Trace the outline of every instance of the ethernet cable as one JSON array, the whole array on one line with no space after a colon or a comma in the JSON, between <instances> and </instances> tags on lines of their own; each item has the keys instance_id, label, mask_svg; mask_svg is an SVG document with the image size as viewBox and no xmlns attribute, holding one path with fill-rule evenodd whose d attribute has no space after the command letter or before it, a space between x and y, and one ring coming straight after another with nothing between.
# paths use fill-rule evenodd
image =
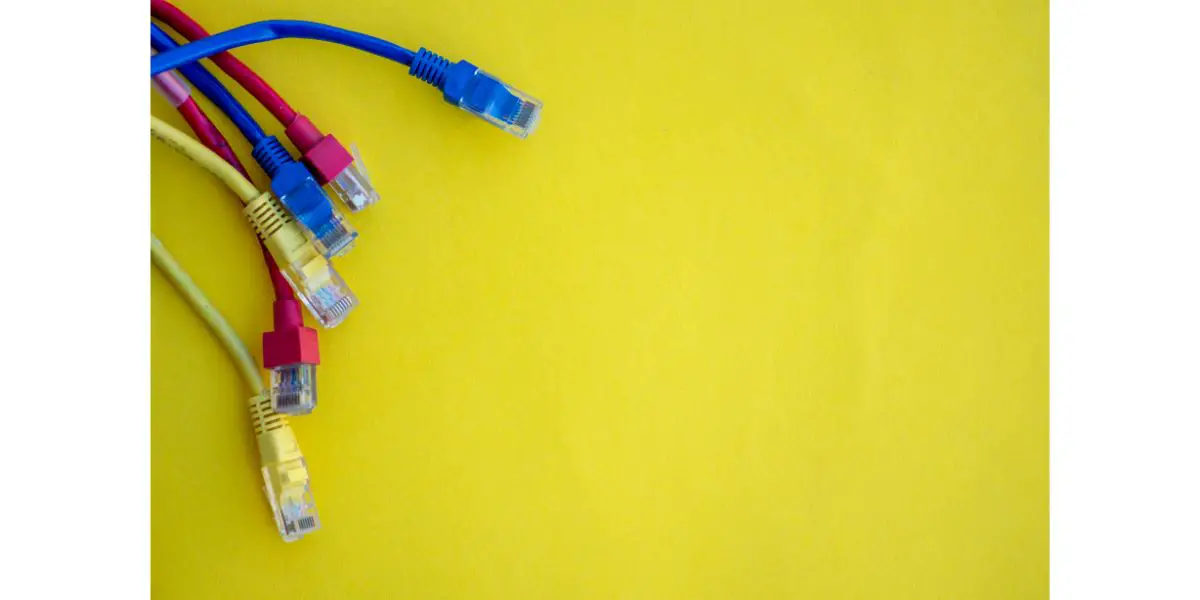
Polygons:
<instances>
[{"instance_id":1,"label":"ethernet cable","mask_svg":"<svg viewBox=\"0 0 1200 600\"><path fill-rule=\"evenodd\" d=\"M301 153L303 162L321 185L328 185L337 197L353 212L362 210L378 201L380 196L371 183L360 160L343 146L332 134L326 135L308 118L294 109L256 73L230 53L222 52L210 56L213 62L255 98L286 128L285 133ZM183 11L165 0L151 0L151 16L165 23L189 41L195 41L210 36L204 28Z\"/></svg>"},{"instance_id":2,"label":"ethernet cable","mask_svg":"<svg viewBox=\"0 0 1200 600\"><path fill-rule=\"evenodd\" d=\"M262 334L263 366L271 372L270 386L270 406L281 414L302 415L311 413L317 405L317 368L320 362L318 336L317 330L304 326L300 305L292 298L283 299L278 296L281 287L290 290L287 280L277 270L272 276L277 295L273 308L273 330Z\"/></svg>"},{"instance_id":3,"label":"ethernet cable","mask_svg":"<svg viewBox=\"0 0 1200 600\"><path fill-rule=\"evenodd\" d=\"M262 394L263 382L256 362L237 334L182 268L157 237L152 235L151 246L151 254L154 265L168 278L197 314L213 332L235 363L241 376L253 394Z\"/></svg>"},{"instance_id":4,"label":"ethernet cable","mask_svg":"<svg viewBox=\"0 0 1200 600\"><path fill-rule=\"evenodd\" d=\"M254 185L218 156L195 140L161 120L151 116L151 135L186 156L217 177L239 197L245 205L244 212L260 239L280 266L283 274L311 313L325 328L332 328L341 323L357 304L357 299L326 258L287 213L277 199L268 192L260 193Z\"/></svg>"},{"instance_id":5,"label":"ethernet cable","mask_svg":"<svg viewBox=\"0 0 1200 600\"><path fill-rule=\"evenodd\" d=\"M315 330L304 326L300 305L287 279L283 276L269 251L260 241L259 245L271 280L275 295L273 329L262 334L263 354L263 366L272 372L270 394L272 408L278 412L295 415L311 413L317 404L316 370L319 363L318 335ZM248 179L245 170L221 133L190 96L190 91L172 70L154 77L155 85L171 103L179 108L185 119L204 145L216 153Z\"/></svg>"},{"instance_id":6,"label":"ethernet cable","mask_svg":"<svg viewBox=\"0 0 1200 600\"><path fill-rule=\"evenodd\" d=\"M252 155L271 179L272 191L294 217L319 243L328 258L344 255L352 249L357 233L346 221L307 169L293 159L276 137L267 135L253 117L211 73L198 63L189 63L179 67L179 73L187 79L229 118L253 147ZM157 52L167 52L179 46L164 30L151 23L151 45Z\"/></svg>"},{"instance_id":7,"label":"ethernet cable","mask_svg":"<svg viewBox=\"0 0 1200 600\"><path fill-rule=\"evenodd\" d=\"M286 417L271 410L270 400L264 395L262 378L252 356L232 328L158 239L152 235L151 246L151 261L166 277L213 332L236 364L243 379L253 394L248 403L257 443L266 493L278 531L285 542L295 541L320 529L320 522L310 484L307 465L294 434Z\"/></svg>"},{"instance_id":8,"label":"ethernet cable","mask_svg":"<svg viewBox=\"0 0 1200 600\"><path fill-rule=\"evenodd\" d=\"M504 83L470 63L462 60L452 64L449 60L423 48L416 52L379 38L348 30L313 22L285 20L274 20L249 24L207 37L153 57L151 61L151 76L172 69L243 46L286 38L301 38L335 43L367 52L409 67L409 73L442 91L445 100L522 139L533 132L539 120L542 105L540 101Z\"/></svg>"}]
</instances>

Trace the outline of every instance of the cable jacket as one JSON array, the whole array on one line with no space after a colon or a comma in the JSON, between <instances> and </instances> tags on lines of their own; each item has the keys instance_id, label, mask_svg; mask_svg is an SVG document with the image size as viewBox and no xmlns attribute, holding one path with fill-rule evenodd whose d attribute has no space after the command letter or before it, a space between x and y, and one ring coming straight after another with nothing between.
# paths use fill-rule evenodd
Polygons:
<instances>
[{"instance_id":1,"label":"cable jacket","mask_svg":"<svg viewBox=\"0 0 1200 600\"><path fill-rule=\"evenodd\" d=\"M179 67L178 71L184 77L230 119L243 135L252 145L256 144L266 136L265 132L248 111L228 90L221 82L199 63L189 63ZM179 44L157 25L151 22L151 45L159 54L178 48Z\"/></svg>"},{"instance_id":2,"label":"cable jacket","mask_svg":"<svg viewBox=\"0 0 1200 600\"><path fill-rule=\"evenodd\" d=\"M248 180L250 176L222 134L197 104L193 98L189 97L177 108L194 133L204 145L237 169L240 174Z\"/></svg>"},{"instance_id":3,"label":"cable jacket","mask_svg":"<svg viewBox=\"0 0 1200 600\"><path fill-rule=\"evenodd\" d=\"M382 39L356 32L314 22L286 20L274 20L249 24L204 38L182 46L174 50L156 55L151 60L151 76L239 47L280 39L293 38L310 39L338 44L364 51L407 66L411 64L415 55L412 51Z\"/></svg>"},{"instance_id":4,"label":"cable jacket","mask_svg":"<svg viewBox=\"0 0 1200 600\"><path fill-rule=\"evenodd\" d=\"M297 112L266 82L245 64L228 52L220 52L209 57L216 65L254 97L261 104L282 124L286 126L296 118ZM209 37L209 33L197 22L184 12L165 0L151 0L151 16L165 23L189 41L195 41Z\"/></svg>"},{"instance_id":5,"label":"cable jacket","mask_svg":"<svg viewBox=\"0 0 1200 600\"><path fill-rule=\"evenodd\" d=\"M254 394L263 393L264 386L260 370L252 355L233 329L156 236L152 234L151 247L152 262L169 280L206 324L218 339L238 368L241 375Z\"/></svg>"},{"instance_id":6,"label":"cable jacket","mask_svg":"<svg viewBox=\"0 0 1200 600\"><path fill-rule=\"evenodd\" d=\"M296 301L295 293L285 276L283 275L274 258L264 244L260 240L260 246L264 259L267 265L276 300L287 300Z\"/></svg>"},{"instance_id":7,"label":"cable jacket","mask_svg":"<svg viewBox=\"0 0 1200 600\"><path fill-rule=\"evenodd\" d=\"M261 195L254 185L235 168L193 138L156 117L151 116L151 135L192 160L225 183L246 205Z\"/></svg>"}]
</instances>

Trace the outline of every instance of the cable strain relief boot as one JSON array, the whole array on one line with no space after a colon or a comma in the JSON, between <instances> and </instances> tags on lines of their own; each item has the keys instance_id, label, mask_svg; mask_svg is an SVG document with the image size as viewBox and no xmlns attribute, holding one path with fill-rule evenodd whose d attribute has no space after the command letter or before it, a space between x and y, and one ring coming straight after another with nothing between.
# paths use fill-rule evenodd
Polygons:
<instances>
[{"instance_id":1,"label":"cable strain relief boot","mask_svg":"<svg viewBox=\"0 0 1200 600\"><path fill-rule=\"evenodd\" d=\"M252 151L252 156L263 169L269 177L274 178L283 166L294 161L288 151L275 136L266 136L256 144Z\"/></svg>"},{"instance_id":2,"label":"cable strain relief boot","mask_svg":"<svg viewBox=\"0 0 1200 600\"><path fill-rule=\"evenodd\" d=\"M437 54L422 47L415 56L410 67L410 74L424 81L441 90L445 83L447 70L451 64L449 60Z\"/></svg>"},{"instance_id":3,"label":"cable strain relief boot","mask_svg":"<svg viewBox=\"0 0 1200 600\"><path fill-rule=\"evenodd\" d=\"M248 406L255 435L259 437L277 430L290 429L290 425L286 416L275 412L272 408L270 398L264 394L260 394L249 399ZM274 456L265 456L262 458L278 458ZM260 454L264 453L260 442ZM290 435L289 431L284 435Z\"/></svg>"},{"instance_id":4,"label":"cable strain relief boot","mask_svg":"<svg viewBox=\"0 0 1200 600\"><path fill-rule=\"evenodd\" d=\"M317 330L303 326L298 301L277 301L275 305L276 315L276 326L274 330L262 333L263 351L263 366L270 371L285 365L298 364L318 365L320 362L318 336ZM281 320L281 312L286 313Z\"/></svg>"},{"instance_id":5,"label":"cable strain relief boot","mask_svg":"<svg viewBox=\"0 0 1200 600\"><path fill-rule=\"evenodd\" d=\"M292 142L301 153L305 153L322 140L326 136L304 115L298 113L291 123L287 124L285 130L285 134Z\"/></svg>"},{"instance_id":6,"label":"cable strain relief boot","mask_svg":"<svg viewBox=\"0 0 1200 600\"><path fill-rule=\"evenodd\" d=\"M270 251L281 268L286 265L276 253L276 249L272 248L272 237L291 221L284 209L268 191L247 204L244 209L245 215L263 243Z\"/></svg>"}]
</instances>

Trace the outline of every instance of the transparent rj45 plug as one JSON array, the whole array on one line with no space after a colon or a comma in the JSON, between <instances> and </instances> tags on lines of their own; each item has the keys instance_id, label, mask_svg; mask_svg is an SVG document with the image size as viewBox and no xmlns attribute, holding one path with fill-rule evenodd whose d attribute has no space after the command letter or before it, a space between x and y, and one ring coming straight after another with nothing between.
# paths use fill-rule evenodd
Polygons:
<instances>
[{"instance_id":1,"label":"transparent rj45 plug","mask_svg":"<svg viewBox=\"0 0 1200 600\"><path fill-rule=\"evenodd\" d=\"M320 522L310 487L307 466L303 457L290 461L264 466L262 470L266 493L281 537L288 542L294 541L320 528Z\"/></svg>"},{"instance_id":2,"label":"transparent rj45 plug","mask_svg":"<svg viewBox=\"0 0 1200 600\"><path fill-rule=\"evenodd\" d=\"M310 229L314 239L319 245L326 257L331 258L346 255L353 247L358 234L339 212L333 211L331 216L317 227Z\"/></svg>"},{"instance_id":3,"label":"transparent rj45 plug","mask_svg":"<svg viewBox=\"0 0 1200 600\"><path fill-rule=\"evenodd\" d=\"M345 167L340 173L329 182L330 188L353 213L363 210L378 201L380 196L373 186L360 156L357 148L352 146L351 151L355 161Z\"/></svg>"},{"instance_id":4,"label":"transparent rj45 plug","mask_svg":"<svg viewBox=\"0 0 1200 600\"><path fill-rule=\"evenodd\" d=\"M324 328L331 328L340 324L358 303L357 298L324 256L311 257L309 262L302 264L288 264L283 268L283 272L296 291L302 302Z\"/></svg>"},{"instance_id":5,"label":"transparent rj45 plug","mask_svg":"<svg viewBox=\"0 0 1200 600\"><path fill-rule=\"evenodd\" d=\"M302 415L311 413L315 408L317 404L316 364L296 363L273 368L271 372L271 396L273 409L277 412L292 415Z\"/></svg>"},{"instance_id":6,"label":"transparent rj45 plug","mask_svg":"<svg viewBox=\"0 0 1200 600\"><path fill-rule=\"evenodd\" d=\"M542 104L539 100L523 92L505 84L497 78L478 68L457 94L457 106L480 117L501 129L523 139L533 132L539 120Z\"/></svg>"}]
</instances>

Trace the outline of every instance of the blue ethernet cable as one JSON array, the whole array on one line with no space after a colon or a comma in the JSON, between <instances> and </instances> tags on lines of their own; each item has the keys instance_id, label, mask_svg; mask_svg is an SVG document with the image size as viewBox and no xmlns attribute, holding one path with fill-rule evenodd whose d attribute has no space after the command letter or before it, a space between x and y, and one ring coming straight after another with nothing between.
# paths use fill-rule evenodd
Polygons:
<instances>
[{"instance_id":1,"label":"blue ethernet cable","mask_svg":"<svg viewBox=\"0 0 1200 600\"><path fill-rule=\"evenodd\" d=\"M445 100L520 138L525 138L533 131L539 119L542 105L540 101L504 83L465 60L454 63L424 48L415 53L403 47L376 37L320 23L289 20L273 20L249 24L207 37L154 56L151 60L151 76L239 47L280 39L299 38L329 42L361 50L409 67L409 73L442 91Z\"/></svg>"},{"instance_id":2,"label":"blue ethernet cable","mask_svg":"<svg viewBox=\"0 0 1200 600\"><path fill-rule=\"evenodd\" d=\"M177 54L165 54L152 58L151 76L178 67L183 63L194 62L215 54L248 45L281 39L296 38L330 42L364 51L407 66L413 62L415 55L412 51L390 42L373 36L315 22L292 20L272 20L248 24L186 44Z\"/></svg>"},{"instance_id":3,"label":"blue ethernet cable","mask_svg":"<svg viewBox=\"0 0 1200 600\"><path fill-rule=\"evenodd\" d=\"M306 167L293 159L286 149L275 136L268 136L247 110L218 79L199 63L192 62L179 65L178 71L232 121L242 134L253 146L252 155L271 180L271 189L295 220L308 230L329 258L344 254L352 248L357 235L356 231L347 223ZM178 48L179 44L159 26L151 22L151 46L161 55Z\"/></svg>"}]
</instances>

